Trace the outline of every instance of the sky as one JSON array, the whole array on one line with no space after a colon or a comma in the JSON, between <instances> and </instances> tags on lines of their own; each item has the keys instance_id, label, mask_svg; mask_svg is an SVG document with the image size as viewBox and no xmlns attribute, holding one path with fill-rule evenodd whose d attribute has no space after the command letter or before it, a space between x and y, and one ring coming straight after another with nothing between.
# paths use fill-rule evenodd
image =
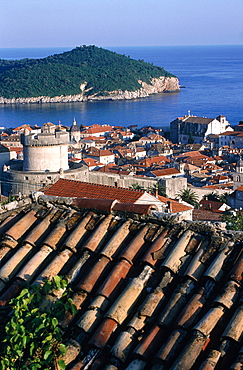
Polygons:
<instances>
[{"instance_id":1,"label":"sky","mask_svg":"<svg viewBox=\"0 0 243 370\"><path fill-rule=\"evenodd\" d=\"M94 45L102 47L109 46L147 46L182 45L206 45L243 44L243 0L105 0L0 0L1 11L0 16L0 48L33 47L73 47L81 45Z\"/></svg>"}]
</instances>

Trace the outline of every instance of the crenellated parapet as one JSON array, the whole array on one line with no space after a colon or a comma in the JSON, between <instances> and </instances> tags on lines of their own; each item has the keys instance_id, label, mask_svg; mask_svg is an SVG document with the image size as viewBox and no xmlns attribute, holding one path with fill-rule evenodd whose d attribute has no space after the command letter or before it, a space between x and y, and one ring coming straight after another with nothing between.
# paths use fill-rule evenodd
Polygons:
<instances>
[{"instance_id":1,"label":"crenellated parapet","mask_svg":"<svg viewBox=\"0 0 243 370\"><path fill-rule=\"evenodd\" d=\"M68 132L60 131L56 131L53 133L49 133L29 134L28 135L22 134L21 137L21 143L25 146L43 146L64 145L68 145L69 143L69 134Z\"/></svg>"}]
</instances>

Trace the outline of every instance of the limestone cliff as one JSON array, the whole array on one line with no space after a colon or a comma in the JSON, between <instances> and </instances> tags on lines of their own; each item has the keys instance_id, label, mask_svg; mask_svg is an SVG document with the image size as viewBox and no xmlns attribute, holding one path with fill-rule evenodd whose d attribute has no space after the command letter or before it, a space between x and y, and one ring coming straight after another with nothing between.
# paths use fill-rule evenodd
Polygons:
<instances>
[{"instance_id":1,"label":"limestone cliff","mask_svg":"<svg viewBox=\"0 0 243 370\"><path fill-rule=\"evenodd\" d=\"M138 81L141 86L141 88L135 91L124 91L120 90L112 91L107 91L102 95L97 93L92 95L90 92L93 90L90 88L86 90L86 84L82 84L80 87L81 93L74 95L64 95L52 97L47 96L43 96L23 98L6 98L0 97L0 104L15 104L38 103L58 103L83 101L96 100L127 100L148 97L149 95L164 92L178 92L180 89L178 78L174 77L168 77L161 76L161 77L152 79L150 84L140 80ZM90 95L86 95L86 94L88 90Z\"/></svg>"}]
</instances>

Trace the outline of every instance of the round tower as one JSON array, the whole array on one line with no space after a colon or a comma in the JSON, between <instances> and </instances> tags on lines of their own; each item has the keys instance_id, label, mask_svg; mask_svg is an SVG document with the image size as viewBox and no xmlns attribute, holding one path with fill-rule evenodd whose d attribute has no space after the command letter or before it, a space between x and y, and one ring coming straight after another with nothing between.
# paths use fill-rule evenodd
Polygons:
<instances>
[{"instance_id":1,"label":"round tower","mask_svg":"<svg viewBox=\"0 0 243 370\"><path fill-rule=\"evenodd\" d=\"M63 169L64 171L69 169L68 162L68 153L69 137L69 133L56 128L56 126L50 123L46 123L41 129L41 133L37 134L30 134L25 131L21 138L21 142L23 145L23 154L24 158L23 163L23 171L42 172L57 172Z\"/></svg>"}]
</instances>

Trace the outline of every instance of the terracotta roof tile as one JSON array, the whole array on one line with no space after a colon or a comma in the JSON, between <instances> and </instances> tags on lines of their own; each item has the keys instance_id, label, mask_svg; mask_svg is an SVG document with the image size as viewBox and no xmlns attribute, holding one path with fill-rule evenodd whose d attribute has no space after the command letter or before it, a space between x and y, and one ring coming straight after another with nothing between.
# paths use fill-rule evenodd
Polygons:
<instances>
[{"instance_id":1,"label":"terracotta roof tile","mask_svg":"<svg viewBox=\"0 0 243 370\"><path fill-rule=\"evenodd\" d=\"M28 213L15 224L4 234L12 238L17 241L30 227L37 219L37 218L34 211L29 211Z\"/></svg>"},{"instance_id":2,"label":"terracotta roof tile","mask_svg":"<svg viewBox=\"0 0 243 370\"><path fill-rule=\"evenodd\" d=\"M176 175L180 174L180 171L178 169L174 168L166 168L164 169L152 170L151 173L158 177L161 176Z\"/></svg>"},{"instance_id":3,"label":"terracotta roof tile","mask_svg":"<svg viewBox=\"0 0 243 370\"><path fill-rule=\"evenodd\" d=\"M243 311L241 292L241 285L243 273L242 232L224 231L221 224L203 223L186 221L179 223L169 215L156 219L148 215L129 212L129 216L116 211L89 211L85 208L55 205L55 209L50 209L43 205L32 205L27 212L12 213L12 218L2 216L2 242L0 249L4 256L0 263L0 306L6 306L13 297L17 296L27 281L31 284L40 284L57 274L61 274L68 280L73 291L72 299L78 310L74 316L68 313L64 321L59 323L69 343L77 344L72 353L72 345L68 345L66 360L70 369L105 369L109 370L132 369L208 369L212 368L235 369L242 365ZM7 237L14 242L14 248L7 246ZM43 296L43 305L47 298ZM16 231L13 223L15 219Z\"/></svg>"},{"instance_id":4,"label":"terracotta roof tile","mask_svg":"<svg viewBox=\"0 0 243 370\"><path fill-rule=\"evenodd\" d=\"M194 209L192 215L193 213L193 220L198 221L222 221L222 213L218 213L212 212L208 210Z\"/></svg>"},{"instance_id":5,"label":"terracotta roof tile","mask_svg":"<svg viewBox=\"0 0 243 370\"><path fill-rule=\"evenodd\" d=\"M118 286L127 275L131 267L130 263L124 259L121 260L121 261L116 264L114 268L110 274L104 282L99 289L97 293L112 300L112 294L114 295L115 288L116 290Z\"/></svg>"}]
</instances>

